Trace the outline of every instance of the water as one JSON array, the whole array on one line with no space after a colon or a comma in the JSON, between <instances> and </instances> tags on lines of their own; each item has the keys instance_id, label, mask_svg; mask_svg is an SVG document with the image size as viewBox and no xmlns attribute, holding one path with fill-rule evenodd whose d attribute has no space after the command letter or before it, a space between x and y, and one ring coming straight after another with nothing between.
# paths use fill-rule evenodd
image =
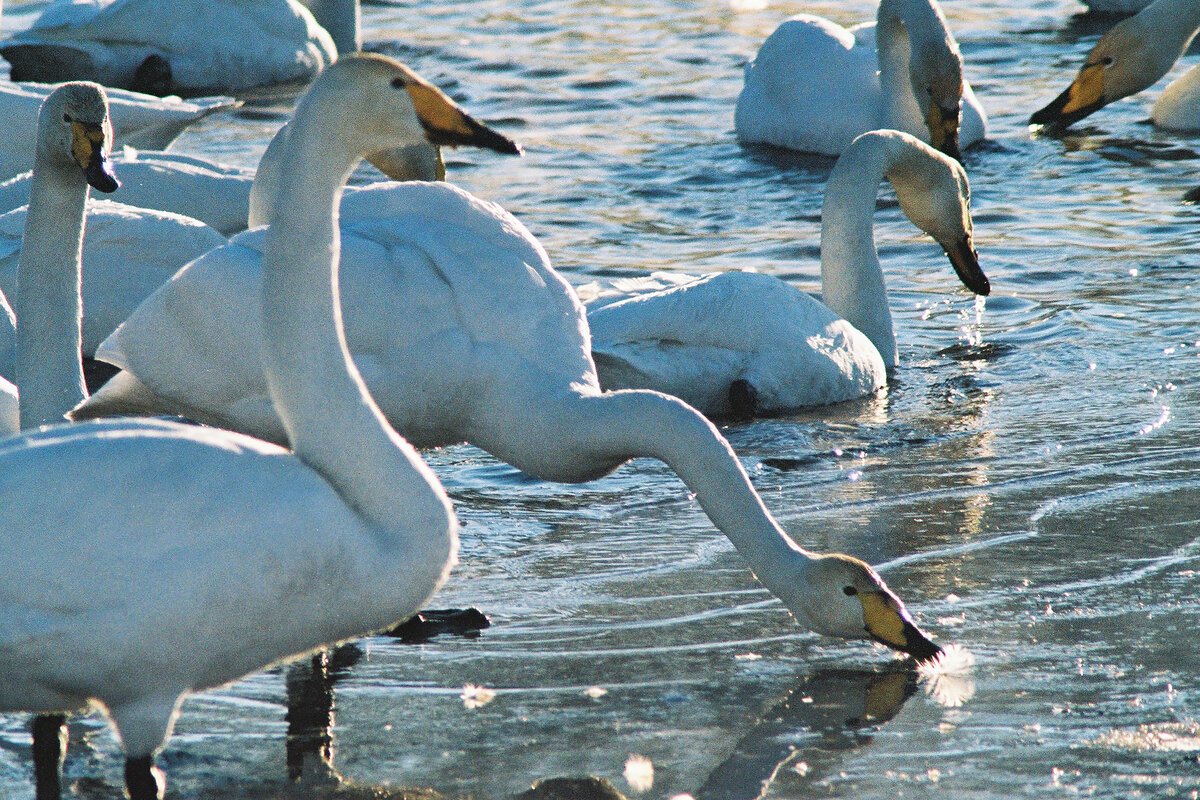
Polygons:
<instances>
[{"instance_id":1,"label":"water","mask_svg":"<svg viewBox=\"0 0 1200 800\"><path fill-rule=\"evenodd\" d=\"M1200 357L1200 211L1179 201L1200 179L1200 137L1158 132L1143 122L1157 89L1104 110L1061 139L1030 137L1026 118L1061 90L1104 25L1074 17L1083 7L1066 0L947 0L943 7L966 56L968 76L991 116L990 141L968 153L978 249L995 291L979 314L936 247L907 223L886 191L875 221L899 338L900 369L885 395L832 408L725 428L768 505L796 540L816 549L850 551L885 567L885 576L939 641L964 644L977 659L968 677L939 687L916 681L885 651L801 633L662 465L641 459L603 480L575 488L533 481L465 445L428 453L464 520L461 564L434 604L483 608L494 623L479 639L441 638L414 648L377 636L337 685L333 764L354 787L428 787L451 797L504 798L545 777L596 775L636 798L956 797L1195 797L1200 787L1196 637L1200 621L1200 415L1197 410ZM527 147L521 161L465 151L448 155L451 178L521 217L575 283L651 270L760 269L816 289L820 198L830 162L740 148L732 138L732 111L744 62L782 18L806 10L849 24L874 13L864 0L807 3L633 2L599 8L591 2L477 2L365 6L368 45L400 57ZM277 796L285 785L285 673L276 670L189 699L162 762L176 798ZM183 137L177 149L252 166L292 103L284 94L243 115L213 119ZM115 797L121 781L117 746L99 719L77 721L67 773L78 797ZM26 718L0 716L0 796L29 796ZM467 683L495 691L489 703L470 709L461 696Z\"/></svg>"}]
</instances>

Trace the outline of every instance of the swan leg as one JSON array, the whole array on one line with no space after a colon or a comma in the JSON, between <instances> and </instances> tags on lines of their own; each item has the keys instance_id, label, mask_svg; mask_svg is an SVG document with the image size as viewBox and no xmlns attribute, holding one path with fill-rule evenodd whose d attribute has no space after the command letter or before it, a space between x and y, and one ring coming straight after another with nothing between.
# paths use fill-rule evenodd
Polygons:
<instances>
[{"instance_id":1,"label":"swan leg","mask_svg":"<svg viewBox=\"0 0 1200 800\"><path fill-rule=\"evenodd\" d=\"M295 783L339 783L339 777L333 765L333 738L334 700L329 652L323 649L308 659L303 659L288 667L285 680L287 691L287 724L286 757L289 780Z\"/></svg>"},{"instance_id":2,"label":"swan leg","mask_svg":"<svg viewBox=\"0 0 1200 800\"><path fill-rule=\"evenodd\" d=\"M66 753L69 733L66 724L66 716L62 714L37 715L30 724L33 737L33 761L34 767L36 800L59 800L61 793L62 768Z\"/></svg>"},{"instance_id":3,"label":"swan leg","mask_svg":"<svg viewBox=\"0 0 1200 800\"><path fill-rule=\"evenodd\" d=\"M126 759L125 778L126 792L131 800L162 800L165 784L164 772L153 765L153 754L139 757Z\"/></svg>"}]
</instances>

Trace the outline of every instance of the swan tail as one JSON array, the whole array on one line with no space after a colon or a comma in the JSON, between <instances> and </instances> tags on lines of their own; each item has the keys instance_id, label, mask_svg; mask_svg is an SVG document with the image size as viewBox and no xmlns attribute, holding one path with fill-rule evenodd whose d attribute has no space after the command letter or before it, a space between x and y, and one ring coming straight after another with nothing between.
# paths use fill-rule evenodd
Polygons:
<instances>
[{"instance_id":1,"label":"swan tail","mask_svg":"<svg viewBox=\"0 0 1200 800\"><path fill-rule=\"evenodd\" d=\"M173 415L178 413L179 404L171 402L155 393L128 370L121 370L104 384L97 392L67 414L68 419L75 422L117 416L136 416Z\"/></svg>"}]
</instances>

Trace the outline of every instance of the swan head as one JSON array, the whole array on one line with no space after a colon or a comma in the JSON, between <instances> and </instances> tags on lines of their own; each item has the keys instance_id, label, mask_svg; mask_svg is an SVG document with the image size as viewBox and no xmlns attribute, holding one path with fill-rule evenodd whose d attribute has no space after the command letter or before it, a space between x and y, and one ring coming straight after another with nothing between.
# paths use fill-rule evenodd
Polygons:
<instances>
[{"instance_id":1,"label":"swan head","mask_svg":"<svg viewBox=\"0 0 1200 800\"><path fill-rule=\"evenodd\" d=\"M979 295L989 295L990 283L979 264L972 237L973 229L970 208L970 189L966 172L958 161L939 152L913 137L898 131L865 133L860 139L878 134L892 140L888 143L899 150L887 172L902 210L915 225L931 236L942 246L961 281L969 289Z\"/></svg>"},{"instance_id":2,"label":"swan head","mask_svg":"<svg viewBox=\"0 0 1200 800\"><path fill-rule=\"evenodd\" d=\"M813 630L822 634L851 639L869 639L910 655L918 661L928 661L942 652L916 624L901 601L887 586L875 570L859 559L843 554L826 554L811 557L806 569L799 609Z\"/></svg>"},{"instance_id":3,"label":"swan head","mask_svg":"<svg viewBox=\"0 0 1200 800\"><path fill-rule=\"evenodd\" d=\"M521 154L521 149L515 142L474 119L439 89L396 60L376 54L357 53L338 60L320 75L302 102L315 107L308 117L323 125L332 125L346 132L344 144L357 154L379 154L410 145L468 146L482 147L508 154Z\"/></svg>"},{"instance_id":4,"label":"swan head","mask_svg":"<svg viewBox=\"0 0 1200 800\"><path fill-rule=\"evenodd\" d=\"M961 57L956 46L944 50L926 51L914 57L910 69L913 90L930 134L930 142L935 148L953 159L962 160L959 145L959 129L961 121L964 86Z\"/></svg>"},{"instance_id":5,"label":"swan head","mask_svg":"<svg viewBox=\"0 0 1200 800\"><path fill-rule=\"evenodd\" d=\"M1115 101L1146 89L1168 72L1180 54L1178 50L1161 44L1136 16L1125 20L1110 30L1095 45L1072 83L1054 100L1031 116L1030 124L1064 128Z\"/></svg>"},{"instance_id":6,"label":"swan head","mask_svg":"<svg viewBox=\"0 0 1200 800\"><path fill-rule=\"evenodd\" d=\"M959 136L964 89L963 62L959 48L938 10L937 17L941 24L928 31L913 31L911 58L909 62L909 74L912 90L930 135L930 143L938 150L955 159L960 159Z\"/></svg>"},{"instance_id":7,"label":"swan head","mask_svg":"<svg viewBox=\"0 0 1200 800\"><path fill-rule=\"evenodd\" d=\"M79 169L87 183L101 192L111 193L121 186L114 174L109 156L113 141L113 130L109 114L107 96L102 85L89 82L64 83L46 98L39 113L38 142L39 156L61 164L73 165Z\"/></svg>"}]
</instances>

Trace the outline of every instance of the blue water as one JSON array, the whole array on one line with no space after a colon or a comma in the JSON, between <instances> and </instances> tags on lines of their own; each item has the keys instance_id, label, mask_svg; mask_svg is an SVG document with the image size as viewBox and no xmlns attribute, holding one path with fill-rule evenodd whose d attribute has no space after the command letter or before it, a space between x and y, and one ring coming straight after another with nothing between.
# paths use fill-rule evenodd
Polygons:
<instances>
[{"instance_id":1,"label":"blue water","mask_svg":"<svg viewBox=\"0 0 1200 800\"><path fill-rule=\"evenodd\" d=\"M417 648L374 637L337 687L333 766L366 796L379 787L427 787L449 797L504 798L550 776L596 775L636 798L972 797L1195 797L1199 787L1200 476L1200 302L1200 210L1180 200L1200 179L1200 137L1161 132L1144 123L1155 89L1102 111L1061 138L1030 136L1027 117L1061 90L1107 22L1081 19L1073 0L946 0L942 7L962 47L971 83L991 117L990 140L968 152L977 248L994 290L981 314L958 285L939 248L911 226L885 190L875 222L899 339L900 367L888 392L866 401L725 428L773 514L806 547L855 553L876 563L938 641L964 644L978 663L947 697L899 673L892 655L866 645L839 643L799 631L666 468L639 459L608 478L576 488L533 481L466 445L428 453L463 519L461 563L434 605L480 607L494 623L479 639L440 638ZM830 161L739 147L731 132L743 64L781 19L807 11L850 24L873 15L871 2L775 2L740 12L726 2L477 2L364 6L367 46L398 56L527 148L521 161L462 151L448 154L450 178L518 215L574 283L657 270L760 269L816 290L820 203ZM285 673L276 670L188 700L163 762L176 798L277 796L285 785ZM176 149L252 166L292 103L285 94L246 114L212 119L182 138ZM78 797L116 797L121 781L117 746L100 719L78 721L67 773ZM29 795L28 738L21 716L0 717L0 797ZM633 754L653 763L653 782L639 793L625 771ZM489 703L471 709L461 696L467 683L496 691Z\"/></svg>"}]
</instances>

